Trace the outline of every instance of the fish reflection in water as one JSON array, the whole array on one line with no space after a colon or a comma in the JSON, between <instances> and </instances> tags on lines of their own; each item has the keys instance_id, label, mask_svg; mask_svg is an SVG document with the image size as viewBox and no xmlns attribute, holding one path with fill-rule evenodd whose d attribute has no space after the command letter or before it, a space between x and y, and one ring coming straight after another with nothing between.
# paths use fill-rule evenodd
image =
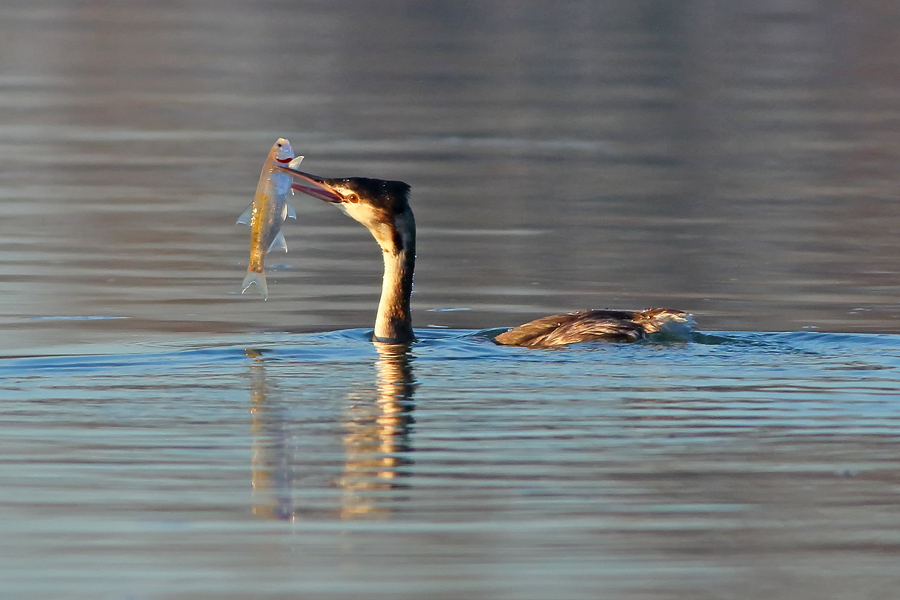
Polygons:
<instances>
[{"instance_id":1,"label":"fish reflection in water","mask_svg":"<svg viewBox=\"0 0 900 600\"><path fill-rule=\"evenodd\" d=\"M286 520L292 518L293 502L291 493L293 477L293 468L289 446L289 437L286 427L285 407L271 400L272 390L266 376L263 354L259 350L246 349L245 354L254 361L250 368L251 431L253 443L251 464L253 499L252 512L256 515L273 519Z\"/></svg>"},{"instance_id":2,"label":"fish reflection in water","mask_svg":"<svg viewBox=\"0 0 900 600\"><path fill-rule=\"evenodd\" d=\"M341 475L332 484L341 490L340 506L328 511L344 519L387 518L391 512L390 502L397 498L383 493L402 488L401 478L408 474L406 467L413 463L408 455L412 450L410 431L413 420L415 382L413 376L409 345L374 343L379 355L375 365L376 386L372 393L354 393L349 395L343 415L344 434L342 438L345 457ZM305 507L299 508L295 503L294 485L298 482L286 406L281 403L277 387L266 378L265 359L260 351L248 349L246 355L254 360L250 369L251 427L253 450L251 465L253 498L252 512L259 517L282 520L293 520L308 512Z\"/></svg>"}]
</instances>

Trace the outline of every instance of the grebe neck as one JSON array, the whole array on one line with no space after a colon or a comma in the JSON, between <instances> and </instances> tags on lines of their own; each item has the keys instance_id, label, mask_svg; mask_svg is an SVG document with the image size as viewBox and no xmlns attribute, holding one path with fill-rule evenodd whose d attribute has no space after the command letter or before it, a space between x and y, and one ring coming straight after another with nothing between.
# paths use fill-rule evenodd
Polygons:
<instances>
[{"instance_id":1,"label":"grebe neck","mask_svg":"<svg viewBox=\"0 0 900 600\"><path fill-rule=\"evenodd\" d=\"M382 291L375 323L374 337L375 341L389 343L406 343L414 341L415 337L413 332L410 306L415 264L415 226L410 212L405 226L399 233L402 239L391 248L383 247L384 271Z\"/></svg>"}]
</instances>

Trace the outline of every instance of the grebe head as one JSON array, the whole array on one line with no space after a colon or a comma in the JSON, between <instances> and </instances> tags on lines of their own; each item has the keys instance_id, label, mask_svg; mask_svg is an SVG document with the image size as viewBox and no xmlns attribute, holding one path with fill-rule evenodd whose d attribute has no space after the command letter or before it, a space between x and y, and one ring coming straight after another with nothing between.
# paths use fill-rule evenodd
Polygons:
<instances>
[{"instance_id":1,"label":"grebe head","mask_svg":"<svg viewBox=\"0 0 900 600\"><path fill-rule=\"evenodd\" d=\"M346 214L367 227L383 251L384 269L381 297L376 318L373 339L378 342L393 344L405 344L415 340L411 318L410 303L416 254L415 220L409 205L410 188L405 182L363 178L328 179L304 173L293 168L283 168L294 176L291 188L336 205Z\"/></svg>"},{"instance_id":2,"label":"grebe head","mask_svg":"<svg viewBox=\"0 0 900 600\"><path fill-rule=\"evenodd\" d=\"M284 169L289 171L295 176L294 189L338 206L344 213L365 226L371 233L384 251L394 254L414 249L415 239L415 223L409 204L410 186L403 182L358 177L337 179L333 178L324 178L292 169Z\"/></svg>"}]
</instances>

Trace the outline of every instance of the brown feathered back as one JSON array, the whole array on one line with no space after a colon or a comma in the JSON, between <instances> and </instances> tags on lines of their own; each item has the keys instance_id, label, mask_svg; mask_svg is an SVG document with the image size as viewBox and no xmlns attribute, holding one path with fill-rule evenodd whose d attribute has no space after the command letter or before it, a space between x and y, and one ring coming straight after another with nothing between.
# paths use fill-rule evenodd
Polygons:
<instances>
[{"instance_id":1,"label":"brown feathered back","mask_svg":"<svg viewBox=\"0 0 900 600\"><path fill-rule=\"evenodd\" d=\"M666 331L672 322L683 323L687 332L693 328L693 320L688 313L669 309L657 308L643 311L589 310L544 317L519 326L497 336L495 340L498 344L542 348L551 347L580 342L599 340L621 342L634 342L661 331Z\"/></svg>"}]
</instances>

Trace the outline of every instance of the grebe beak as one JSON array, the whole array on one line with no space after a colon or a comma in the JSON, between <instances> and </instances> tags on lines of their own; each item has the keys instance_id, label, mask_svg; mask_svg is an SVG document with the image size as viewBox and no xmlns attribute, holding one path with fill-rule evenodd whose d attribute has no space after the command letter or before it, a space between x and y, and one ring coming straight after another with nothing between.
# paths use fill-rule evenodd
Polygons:
<instances>
[{"instance_id":1,"label":"grebe beak","mask_svg":"<svg viewBox=\"0 0 900 600\"><path fill-rule=\"evenodd\" d=\"M332 203L344 203L344 198L337 191L328 184L326 179L287 167L281 166L276 167L289 173L295 178L292 182L292 189L296 190L324 201Z\"/></svg>"}]
</instances>

